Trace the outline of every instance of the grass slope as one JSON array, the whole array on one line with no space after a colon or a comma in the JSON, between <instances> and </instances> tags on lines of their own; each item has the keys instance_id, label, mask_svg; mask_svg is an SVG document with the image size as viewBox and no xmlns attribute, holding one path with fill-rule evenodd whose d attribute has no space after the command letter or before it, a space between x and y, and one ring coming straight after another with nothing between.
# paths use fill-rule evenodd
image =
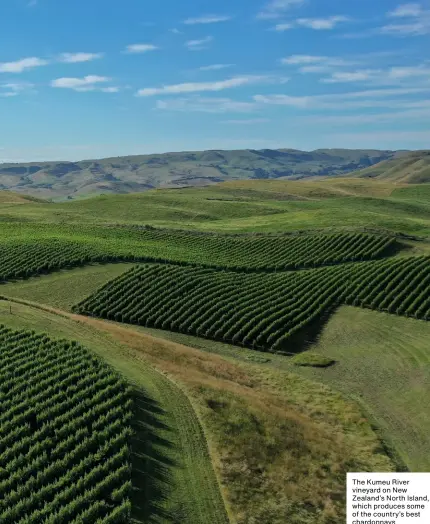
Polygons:
<instances>
[{"instance_id":1,"label":"grass slope","mask_svg":"<svg viewBox=\"0 0 430 524\"><path fill-rule=\"evenodd\" d=\"M308 152L289 149L277 150L239 150L187 152L129 156L77 162L38 162L19 164L0 164L0 185L6 189L12 189L45 198L78 198L101 193L123 193L138 192L157 187L177 187L206 185L228 180L257 178L300 177L314 175L325 175L343 173L362 167L366 167L384 159L395 157L397 153L393 151L331 149Z\"/></svg>"},{"instance_id":2,"label":"grass slope","mask_svg":"<svg viewBox=\"0 0 430 524\"><path fill-rule=\"evenodd\" d=\"M5 204L22 204L32 202L37 202L42 203L45 201L28 195L23 195L10 191L0 191L0 204L4 205Z\"/></svg>"},{"instance_id":3,"label":"grass slope","mask_svg":"<svg viewBox=\"0 0 430 524\"><path fill-rule=\"evenodd\" d=\"M397 158L380 162L372 166L347 175L351 177L368 178L375 178L382 181L389 181L397 183L415 184L430 183L430 151L416 151Z\"/></svg>"},{"instance_id":4,"label":"grass slope","mask_svg":"<svg viewBox=\"0 0 430 524\"><path fill-rule=\"evenodd\" d=\"M264 524L279 524L294 521L298 524L324 524L345 521L345 474L347 470L378 471L394 471L395 467L384 451L357 405L326 387L277 369L263 367L254 363L237 362L175 343L161 340L124 326L74 315L65 318L21 304L12 304L16 309L12 317L0 303L0 320L13 317L14 323L27 326L51 324L51 330L86 339L88 347L93 348L133 382L152 384L147 371L151 369L150 363L183 386L203 422L215 465L220 477L234 523L243 524L255 521ZM211 508L210 500L204 498L202 479L190 479L180 500L186 504L193 489L197 489L202 508L206 509L203 522L219 522L207 508ZM160 407L176 405L181 399L179 391L171 391L159 382ZM183 435L183 456L196 459L197 450L191 441L198 430ZM186 431L189 417L187 413L178 410L176 423ZM196 522L183 513L179 513L179 518L170 522ZM202 463L196 473L208 473ZM175 432L168 434L171 441Z\"/></svg>"},{"instance_id":5,"label":"grass slope","mask_svg":"<svg viewBox=\"0 0 430 524\"><path fill-rule=\"evenodd\" d=\"M273 232L322 229L335 230L374 228L413 235L430 236L430 184L405 186L376 180L350 178L303 181L259 180L235 182L200 188L154 190L138 194L102 196L80 201L53 204L33 203L17 206L0 204L0 218L9 236L13 236L12 224L18 222L22 232L41 223L50 224L56 228L60 225L138 225L150 224L159 227L225 232Z\"/></svg>"},{"instance_id":6,"label":"grass slope","mask_svg":"<svg viewBox=\"0 0 430 524\"><path fill-rule=\"evenodd\" d=\"M327 385L360 403L367 415L389 447L393 447L405 465L412 471L428 471L430 466L428 450L428 434L430 430L430 416L427 402L422 401L430 396L430 323L343 305L329 320L318 341L309 347L308 351L300 354L300 359L306 359L309 353L311 361L319 357L322 361L335 360L335 364L326 368L301 367L296 365L296 357L288 358L277 355L256 355L255 351L188 335L150 328L136 327L140 331L161 338L183 344L245 364L254 363L268 384L274 384L280 389L289 387L285 379L274 380L272 370L278 372L280 377L292 372ZM298 402L313 402L312 393L306 393ZM323 410L328 408L325 402Z\"/></svg>"},{"instance_id":7,"label":"grass slope","mask_svg":"<svg viewBox=\"0 0 430 524\"><path fill-rule=\"evenodd\" d=\"M430 423L430 414L428 404L422 400L430 397L430 323L344 306L331 319L326 326L318 343L312 348L313 352L337 360L336 365L323 370L307 370L307 376L322 381L351 396L359 398L397 450L405 463L413 471L429 471L430 467L429 445Z\"/></svg>"},{"instance_id":8,"label":"grass slope","mask_svg":"<svg viewBox=\"0 0 430 524\"><path fill-rule=\"evenodd\" d=\"M5 296L11 296L18 298L42 303L63 309L70 310L73 305L85 298L112 279L120 275L132 267L132 264L124 263L118 263L114 264L92 265L85 267L58 271L54 273L46 275L42 275L25 280L19 280L15 282L9 282L0 286L0 293Z\"/></svg>"}]
</instances>

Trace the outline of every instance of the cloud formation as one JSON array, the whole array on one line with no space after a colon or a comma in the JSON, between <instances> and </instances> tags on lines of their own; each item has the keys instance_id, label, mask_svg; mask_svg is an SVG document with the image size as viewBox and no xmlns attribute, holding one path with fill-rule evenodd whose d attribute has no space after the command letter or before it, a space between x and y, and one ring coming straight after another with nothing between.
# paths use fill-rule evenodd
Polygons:
<instances>
[{"instance_id":1,"label":"cloud formation","mask_svg":"<svg viewBox=\"0 0 430 524\"><path fill-rule=\"evenodd\" d=\"M325 18L300 18L295 22L300 26L316 30L330 30L340 23L346 22L350 20L349 17L341 15L338 15Z\"/></svg>"},{"instance_id":2,"label":"cloud formation","mask_svg":"<svg viewBox=\"0 0 430 524\"><path fill-rule=\"evenodd\" d=\"M99 88L98 84L107 82L111 80L110 78L101 76L93 75L89 75L82 78L65 77L56 79L51 82L51 86L55 88L63 88L70 89L81 92L92 91L97 89L104 90L104 92L112 92L105 90L111 88Z\"/></svg>"},{"instance_id":3,"label":"cloud formation","mask_svg":"<svg viewBox=\"0 0 430 524\"><path fill-rule=\"evenodd\" d=\"M144 53L155 50L160 49L156 46L152 44L132 44L127 46L125 52L131 54L135 54Z\"/></svg>"},{"instance_id":4,"label":"cloud formation","mask_svg":"<svg viewBox=\"0 0 430 524\"><path fill-rule=\"evenodd\" d=\"M208 44L213 41L213 37L212 36L208 36L202 39L192 40L187 41L184 45L190 50L201 50L206 49Z\"/></svg>"},{"instance_id":5,"label":"cloud formation","mask_svg":"<svg viewBox=\"0 0 430 524\"><path fill-rule=\"evenodd\" d=\"M10 83L0 84L0 97L12 97L16 96L21 93L26 91L30 91L34 88L34 84L25 82L21 82L17 83Z\"/></svg>"},{"instance_id":6,"label":"cloud formation","mask_svg":"<svg viewBox=\"0 0 430 524\"><path fill-rule=\"evenodd\" d=\"M226 89L238 87L267 80L268 76L261 76L252 75L248 76L240 76L220 81L208 82L203 82L185 83L152 88L148 88L140 89L136 94L137 96L144 97L158 95L164 95L184 93L192 93L213 91L211 92L220 91Z\"/></svg>"},{"instance_id":7,"label":"cloud formation","mask_svg":"<svg viewBox=\"0 0 430 524\"><path fill-rule=\"evenodd\" d=\"M199 70L202 71L211 71L220 70L231 67L234 65L232 64L212 64L214 65L204 66L200 67Z\"/></svg>"},{"instance_id":8,"label":"cloud formation","mask_svg":"<svg viewBox=\"0 0 430 524\"><path fill-rule=\"evenodd\" d=\"M220 123L226 124L233 125L255 125L269 122L270 120L266 118L250 118L248 119L235 119L225 120Z\"/></svg>"},{"instance_id":9,"label":"cloud formation","mask_svg":"<svg viewBox=\"0 0 430 524\"><path fill-rule=\"evenodd\" d=\"M393 18L414 17L420 16L423 10L420 4L416 3L409 3L407 4L402 4L392 11L388 13L388 16Z\"/></svg>"},{"instance_id":10,"label":"cloud formation","mask_svg":"<svg viewBox=\"0 0 430 524\"><path fill-rule=\"evenodd\" d=\"M315 30L330 30L335 28L338 24L350 21L349 17L341 15L337 15L324 18L300 18L296 20L284 23L280 23L275 26L273 30L280 32L290 30L299 27L303 27Z\"/></svg>"},{"instance_id":11,"label":"cloud formation","mask_svg":"<svg viewBox=\"0 0 430 524\"><path fill-rule=\"evenodd\" d=\"M187 25L206 24L218 23L227 21L231 20L231 16L217 15L205 15L207 16L203 16L194 18L190 18L186 19L183 23Z\"/></svg>"},{"instance_id":12,"label":"cloud formation","mask_svg":"<svg viewBox=\"0 0 430 524\"><path fill-rule=\"evenodd\" d=\"M304 4L306 0L270 0L264 7L257 15L257 19L274 19L282 17L290 8L299 6Z\"/></svg>"},{"instance_id":13,"label":"cloud formation","mask_svg":"<svg viewBox=\"0 0 430 524\"><path fill-rule=\"evenodd\" d=\"M382 26L379 30L380 33L388 35L399 36L417 36L430 34L430 10L423 9L421 5L417 3L408 3L400 5L395 9L387 14L388 19L389 18L398 20L398 23L392 23Z\"/></svg>"},{"instance_id":14,"label":"cloud formation","mask_svg":"<svg viewBox=\"0 0 430 524\"><path fill-rule=\"evenodd\" d=\"M292 107L300 109L318 109L322 110L329 109L344 111L347 109L374 108L382 108L382 107L395 109L430 108L430 101L426 99L411 100L406 97L413 95L424 94L430 92L430 86L427 88L396 88L354 91L343 93L318 95L298 96L294 96L281 94L269 95L256 95L252 98L256 103Z\"/></svg>"},{"instance_id":15,"label":"cloud formation","mask_svg":"<svg viewBox=\"0 0 430 524\"><path fill-rule=\"evenodd\" d=\"M186 112L199 112L213 114L238 113L247 113L255 111L257 105L253 102L236 101L229 98L221 98L219 97L209 98L196 95L195 96L176 98L165 100L156 100L156 108L160 110Z\"/></svg>"},{"instance_id":16,"label":"cloud formation","mask_svg":"<svg viewBox=\"0 0 430 524\"><path fill-rule=\"evenodd\" d=\"M352 71L337 71L332 73L330 77L322 78L320 81L327 84L342 83L365 82L383 85L384 84L392 84L401 83L406 80L413 79L421 79L430 83L430 67L426 64L420 64L422 65L414 66L392 67L385 69L364 69Z\"/></svg>"},{"instance_id":17,"label":"cloud formation","mask_svg":"<svg viewBox=\"0 0 430 524\"><path fill-rule=\"evenodd\" d=\"M103 53L89 53L80 52L76 53L62 53L59 58L59 62L70 63L77 63L86 62L98 59L100 59L104 56Z\"/></svg>"},{"instance_id":18,"label":"cloud formation","mask_svg":"<svg viewBox=\"0 0 430 524\"><path fill-rule=\"evenodd\" d=\"M0 73L21 73L28 69L34 68L47 65L49 62L45 60L38 57L30 57L22 59L12 62L8 62L0 63Z\"/></svg>"}]
</instances>

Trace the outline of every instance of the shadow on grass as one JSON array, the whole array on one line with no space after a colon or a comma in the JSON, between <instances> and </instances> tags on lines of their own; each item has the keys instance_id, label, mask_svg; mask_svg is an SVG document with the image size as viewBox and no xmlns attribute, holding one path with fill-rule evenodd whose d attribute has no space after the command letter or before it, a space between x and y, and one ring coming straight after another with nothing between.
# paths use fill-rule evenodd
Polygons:
<instances>
[{"instance_id":1,"label":"shadow on grass","mask_svg":"<svg viewBox=\"0 0 430 524\"><path fill-rule=\"evenodd\" d=\"M132 482L133 486L132 499L132 523L176 523L178 518L166 509L166 502L172 489L172 469L179 466L171 457L174 444L169 440L168 435L171 430L163 421L165 413L158 403L147 395L143 390L136 390L134 392L134 415L133 426L134 434L132 440Z\"/></svg>"},{"instance_id":2,"label":"shadow on grass","mask_svg":"<svg viewBox=\"0 0 430 524\"><path fill-rule=\"evenodd\" d=\"M311 322L304 328L291 337L288 341L285 350L284 348L285 353L292 354L297 354L308 350L317 343L325 327L338 307L340 306L337 303L332 306L327 308L322 314Z\"/></svg>"}]
</instances>

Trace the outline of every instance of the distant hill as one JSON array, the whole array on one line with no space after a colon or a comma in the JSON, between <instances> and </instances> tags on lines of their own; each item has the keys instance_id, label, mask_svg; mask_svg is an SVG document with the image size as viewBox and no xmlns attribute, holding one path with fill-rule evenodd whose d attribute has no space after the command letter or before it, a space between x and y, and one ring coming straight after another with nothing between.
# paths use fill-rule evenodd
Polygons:
<instances>
[{"instance_id":1,"label":"distant hill","mask_svg":"<svg viewBox=\"0 0 430 524\"><path fill-rule=\"evenodd\" d=\"M28 195L20 194L15 193L11 191L0 191L0 204L22 204L32 202L39 202L41 203L46 202L45 200L36 198Z\"/></svg>"},{"instance_id":2,"label":"distant hill","mask_svg":"<svg viewBox=\"0 0 430 524\"><path fill-rule=\"evenodd\" d=\"M370 167L348 174L347 177L368 178L375 178L379 180L407 184L415 184L430 183L430 150L425 151L414 151L393 159L382 161Z\"/></svg>"},{"instance_id":3,"label":"distant hill","mask_svg":"<svg viewBox=\"0 0 430 524\"><path fill-rule=\"evenodd\" d=\"M381 161L396 158L405 153L396 151L329 149L322 149L309 152L290 149L273 150L232 150L228 151L214 150L198 152L184 152L120 157L74 162L35 162L15 164L0 164L0 190L5 189L25 193L42 198L67 199L99 194L139 192L154 188L165 188L209 185L226 181L254 179L299 179L312 176L327 176L344 174L369 167Z\"/></svg>"}]
</instances>

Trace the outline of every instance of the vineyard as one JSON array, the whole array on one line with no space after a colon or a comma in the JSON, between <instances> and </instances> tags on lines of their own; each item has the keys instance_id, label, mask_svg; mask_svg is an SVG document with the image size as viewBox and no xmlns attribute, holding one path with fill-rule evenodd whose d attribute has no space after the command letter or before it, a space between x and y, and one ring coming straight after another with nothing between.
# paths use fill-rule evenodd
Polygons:
<instances>
[{"instance_id":1,"label":"vineyard","mask_svg":"<svg viewBox=\"0 0 430 524\"><path fill-rule=\"evenodd\" d=\"M104 286L98 292L75 307L77 312L118 321L181 332L262 350L280 351L286 350L291 337L320 317L334 306L342 302L426 319L430 319L430 259L426 257L404 258L349 264L311 270L265 274L250 274L227 271L217 271L207 268L191 268L157 264L138 266Z\"/></svg>"},{"instance_id":2,"label":"vineyard","mask_svg":"<svg viewBox=\"0 0 430 524\"><path fill-rule=\"evenodd\" d=\"M68 267L81 266L90 263L105 263L111 261L133 261L167 263L197 266L201 265L218 269L271 271L276 270L288 270L331 265L344 262L376 259L389 254L396 249L396 241L392 238L361 233L351 234L285 236L237 236L197 234L159 230L132 231L131 236L123 238L109 232L106 238L96 237L91 240L81 236L76 239L44 238L21 241L17 239L0 243L0 282L12 279L29 277Z\"/></svg>"},{"instance_id":3,"label":"vineyard","mask_svg":"<svg viewBox=\"0 0 430 524\"><path fill-rule=\"evenodd\" d=\"M132 402L128 388L118 375L77 343L51 339L45 335L27 331L13 331L0 325L0 396L2 409L0 416L0 520L1 524L80 523L87 522L104 524L129 522L131 481L130 446Z\"/></svg>"}]
</instances>

